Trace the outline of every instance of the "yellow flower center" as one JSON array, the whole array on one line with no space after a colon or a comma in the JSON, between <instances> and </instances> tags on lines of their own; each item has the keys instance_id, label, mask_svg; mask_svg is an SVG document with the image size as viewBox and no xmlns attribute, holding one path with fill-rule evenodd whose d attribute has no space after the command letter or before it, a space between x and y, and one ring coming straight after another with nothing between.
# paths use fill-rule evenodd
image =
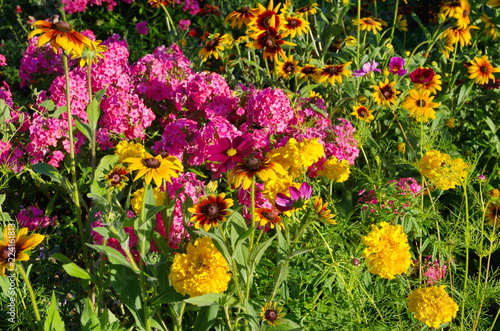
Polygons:
<instances>
[{"instance_id":1,"label":"yellow flower center","mask_svg":"<svg viewBox=\"0 0 500 331\"><path fill-rule=\"evenodd\" d=\"M237 150L232 148L228 149L226 153L229 157L233 156L237 154Z\"/></svg>"}]
</instances>

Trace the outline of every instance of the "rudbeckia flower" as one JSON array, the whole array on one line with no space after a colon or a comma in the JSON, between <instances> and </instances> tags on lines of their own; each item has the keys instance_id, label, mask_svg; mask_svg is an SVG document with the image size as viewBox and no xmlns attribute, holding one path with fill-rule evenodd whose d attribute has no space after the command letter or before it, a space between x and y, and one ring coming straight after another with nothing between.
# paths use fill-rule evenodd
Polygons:
<instances>
[{"instance_id":1,"label":"rudbeckia flower","mask_svg":"<svg viewBox=\"0 0 500 331\"><path fill-rule=\"evenodd\" d=\"M129 171L139 170L133 180L135 181L145 175L145 181L148 186L153 179L157 186L161 186L164 179L172 184L171 177L178 178L178 172L183 171L183 167L180 161L175 156L169 156L164 158L160 155L153 157L151 154L147 153L142 157L129 157L122 161L125 163L131 163L128 167Z\"/></svg>"},{"instance_id":2,"label":"rudbeckia flower","mask_svg":"<svg viewBox=\"0 0 500 331\"><path fill-rule=\"evenodd\" d=\"M474 82L478 84L487 84L491 78L493 81L496 77L492 74L500 72L500 68L494 68L488 60L488 56L484 55L481 57L477 57L470 61L472 65L468 69L470 79L474 79Z\"/></svg>"},{"instance_id":3,"label":"rudbeckia flower","mask_svg":"<svg viewBox=\"0 0 500 331\"><path fill-rule=\"evenodd\" d=\"M38 20L32 25L37 28L28 34L28 40L38 34L42 34L38 41L38 48L47 43L50 43L54 52L57 53L60 47L68 54L74 53L76 55L81 56L83 51L84 46L93 49L94 45L90 39L80 33L75 31L69 23L62 21L56 23L46 22L48 21Z\"/></svg>"},{"instance_id":4,"label":"rudbeckia flower","mask_svg":"<svg viewBox=\"0 0 500 331\"><path fill-rule=\"evenodd\" d=\"M261 310L260 315L263 320L267 322L267 324L274 326L282 324L283 320L283 318L286 314L282 312L282 308L277 306L276 302L268 302L263 306Z\"/></svg>"},{"instance_id":5,"label":"rudbeckia flower","mask_svg":"<svg viewBox=\"0 0 500 331\"><path fill-rule=\"evenodd\" d=\"M246 45L248 47L253 47L257 49L264 49L264 59L268 58L272 60L276 59L278 54L283 58L287 56L281 46L283 45L296 46L296 44L283 40L284 35L280 34L277 29L271 27L264 31L259 31L248 36L255 40L255 41Z\"/></svg>"},{"instance_id":6,"label":"rudbeckia flower","mask_svg":"<svg viewBox=\"0 0 500 331\"><path fill-rule=\"evenodd\" d=\"M15 270L15 261L25 261L29 260L29 255L24 253L33 249L42 242L45 236L38 234L27 235L28 228L22 228L16 235L15 227L7 225L3 230L3 238L0 242L0 252L3 252L0 256L0 275L5 277L5 270Z\"/></svg>"},{"instance_id":7,"label":"rudbeckia flower","mask_svg":"<svg viewBox=\"0 0 500 331\"><path fill-rule=\"evenodd\" d=\"M190 218L190 221L195 223L195 228L198 229L202 227L205 231L209 231L212 226L217 227L222 222L226 221L226 216L230 215L230 211L228 210L233 204L233 199L226 199L224 193L220 193L218 196L210 195L201 199L192 207L187 210L194 215Z\"/></svg>"},{"instance_id":8,"label":"rudbeckia flower","mask_svg":"<svg viewBox=\"0 0 500 331\"><path fill-rule=\"evenodd\" d=\"M276 162L273 162L269 159L262 159L252 155L245 158L243 162L240 163L228 173L228 183L233 186L238 187L242 186L243 190L249 189L252 181L255 175L264 182L270 179L277 179L277 173L279 174L286 175L286 172L280 164Z\"/></svg>"},{"instance_id":9,"label":"rudbeckia flower","mask_svg":"<svg viewBox=\"0 0 500 331\"><path fill-rule=\"evenodd\" d=\"M234 28L235 27L241 28L243 24L247 25L253 20L251 19L255 17L259 14L258 13L257 9L248 7L249 6L244 6L239 9L228 14L229 15L225 18L224 23L231 21L230 26Z\"/></svg>"},{"instance_id":10,"label":"rudbeckia flower","mask_svg":"<svg viewBox=\"0 0 500 331\"><path fill-rule=\"evenodd\" d=\"M375 101L378 105L382 105L389 106L396 103L397 95L401 93L394 88L395 83L394 81L390 82L386 77L385 81L381 82L377 85L371 86L376 90L372 95Z\"/></svg>"},{"instance_id":11,"label":"rudbeckia flower","mask_svg":"<svg viewBox=\"0 0 500 331\"><path fill-rule=\"evenodd\" d=\"M356 105L352 107L354 111L350 114L353 115L359 119L368 123L375 118L372 114L373 111L362 105L358 104L356 104Z\"/></svg>"}]
</instances>

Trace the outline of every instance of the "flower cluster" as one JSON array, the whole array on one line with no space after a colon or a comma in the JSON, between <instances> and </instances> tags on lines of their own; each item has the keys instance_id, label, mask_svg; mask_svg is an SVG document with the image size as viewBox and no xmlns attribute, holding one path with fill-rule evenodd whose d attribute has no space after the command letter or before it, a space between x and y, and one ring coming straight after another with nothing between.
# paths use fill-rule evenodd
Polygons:
<instances>
[{"instance_id":1,"label":"flower cluster","mask_svg":"<svg viewBox=\"0 0 500 331\"><path fill-rule=\"evenodd\" d=\"M422 157L417 166L421 174L431 182L429 183L437 189L448 190L462 184L467 175L468 165L460 158L452 159L450 155L434 150L430 150Z\"/></svg>"},{"instance_id":2,"label":"flower cluster","mask_svg":"<svg viewBox=\"0 0 500 331\"><path fill-rule=\"evenodd\" d=\"M41 228L45 228L51 226L56 226L57 215L52 217L45 215L44 211L40 209L35 206L30 206L20 210L17 214L16 217L22 228L26 227L30 231Z\"/></svg>"},{"instance_id":3,"label":"flower cluster","mask_svg":"<svg viewBox=\"0 0 500 331\"><path fill-rule=\"evenodd\" d=\"M225 291L231 278L230 270L227 262L222 254L217 250L210 237L202 237L195 240L194 244L189 242L186 252L175 255L171 268L169 278L174 288L178 293L192 297L198 296L209 293L221 293Z\"/></svg>"},{"instance_id":4,"label":"flower cluster","mask_svg":"<svg viewBox=\"0 0 500 331\"><path fill-rule=\"evenodd\" d=\"M444 290L445 286L430 286L428 287L418 288L412 291L407 298L410 312L414 313L416 319L430 327L434 328L438 328L443 324L451 321L456 316L458 309L458 305Z\"/></svg>"},{"instance_id":5,"label":"flower cluster","mask_svg":"<svg viewBox=\"0 0 500 331\"><path fill-rule=\"evenodd\" d=\"M363 255L367 262L370 272L378 275L383 278L390 279L394 279L396 275L405 273L412 264L412 261L407 236L404 232L401 225L394 226L385 222L381 222L379 227L372 224L372 231L367 235L362 237L363 243L368 247L364 250Z\"/></svg>"}]
</instances>

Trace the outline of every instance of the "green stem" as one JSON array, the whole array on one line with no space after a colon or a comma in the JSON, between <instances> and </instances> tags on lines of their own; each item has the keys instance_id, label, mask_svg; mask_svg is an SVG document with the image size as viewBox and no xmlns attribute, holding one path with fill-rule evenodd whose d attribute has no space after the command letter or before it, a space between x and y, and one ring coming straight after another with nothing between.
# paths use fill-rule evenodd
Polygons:
<instances>
[{"instance_id":1,"label":"green stem","mask_svg":"<svg viewBox=\"0 0 500 331\"><path fill-rule=\"evenodd\" d=\"M357 3L357 20L358 24L357 31L357 48L356 67L359 68L360 66L360 54L361 48L360 50L361 45L360 41L361 31L361 26L360 22L361 16L361 0L358 0Z\"/></svg>"},{"instance_id":2,"label":"green stem","mask_svg":"<svg viewBox=\"0 0 500 331\"><path fill-rule=\"evenodd\" d=\"M39 311L37 305L36 297L28 277L27 276L22 265L23 264L18 264L19 269L18 267L19 272L25 283L29 293L35 315L37 321L41 321L41 319Z\"/></svg>"},{"instance_id":3,"label":"green stem","mask_svg":"<svg viewBox=\"0 0 500 331\"><path fill-rule=\"evenodd\" d=\"M85 237L82 219L82 212L80 202L77 179L74 145L73 125L71 109L71 99L68 60L66 54L63 53L62 57L63 61L65 75L66 87L65 93L66 97L68 132L70 155L70 166L72 190L72 196L75 208L75 215L82 247L84 261L88 270L91 270L89 261L88 260L88 256L87 247L85 243Z\"/></svg>"},{"instance_id":4,"label":"green stem","mask_svg":"<svg viewBox=\"0 0 500 331\"><path fill-rule=\"evenodd\" d=\"M468 201L467 188L467 184L464 180L463 188L464 192L465 214L465 221L466 225L465 232L465 251L466 255L465 268L464 283L462 292L465 296L467 292L469 268L469 258L470 236L470 229L469 210ZM465 329L464 328L465 323L465 307L466 297L462 299L461 306L461 316L463 323L461 323L461 330Z\"/></svg>"},{"instance_id":5,"label":"green stem","mask_svg":"<svg viewBox=\"0 0 500 331\"><path fill-rule=\"evenodd\" d=\"M393 40L394 32L397 20L399 4L399 0L396 0L395 8L394 13L393 24L390 38L389 39L389 40Z\"/></svg>"},{"instance_id":6,"label":"green stem","mask_svg":"<svg viewBox=\"0 0 500 331\"><path fill-rule=\"evenodd\" d=\"M91 176L91 180L93 180L95 172L96 166L96 140L95 133L94 131L90 141L91 145L91 170L92 168ZM93 94L91 80L91 73L92 61L88 61L87 68L87 84L89 100L89 104L92 100Z\"/></svg>"}]
</instances>

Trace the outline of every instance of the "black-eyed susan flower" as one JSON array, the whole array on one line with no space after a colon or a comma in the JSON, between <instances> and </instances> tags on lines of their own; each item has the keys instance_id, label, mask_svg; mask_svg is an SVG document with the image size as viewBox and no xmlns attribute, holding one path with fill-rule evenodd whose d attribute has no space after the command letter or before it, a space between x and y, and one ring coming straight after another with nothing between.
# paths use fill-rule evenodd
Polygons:
<instances>
[{"instance_id":1,"label":"black-eyed susan flower","mask_svg":"<svg viewBox=\"0 0 500 331\"><path fill-rule=\"evenodd\" d=\"M446 39L450 43L454 45L454 44L459 43L461 47L472 44L471 43L471 38L472 38L470 30L475 29L479 29L478 27L474 26L467 26L466 28L452 27L445 30L441 36L441 38Z\"/></svg>"},{"instance_id":2,"label":"black-eyed susan flower","mask_svg":"<svg viewBox=\"0 0 500 331\"><path fill-rule=\"evenodd\" d=\"M443 324L450 322L457 314L459 308L458 305L444 290L445 286L427 286L429 287L418 288L412 291L407 298L410 312L414 313L414 317L420 322L425 324L429 327L437 329Z\"/></svg>"},{"instance_id":3,"label":"black-eyed susan flower","mask_svg":"<svg viewBox=\"0 0 500 331\"><path fill-rule=\"evenodd\" d=\"M460 0L460 5L459 7L455 9L455 12L453 16L457 21L456 22L456 26L459 28L466 28L471 22L470 17L471 7L468 1L466 0Z\"/></svg>"},{"instance_id":4,"label":"black-eyed susan flower","mask_svg":"<svg viewBox=\"0 0 500 331\"><path fill-rule=\"evenodd\" d=\"M328 209L329 202L324 203L322 198L318 196L315 196L313 200L313 205L317 215L319 219L329 224L337 224L335 219L333 218L337 215L331 213L330 209Z\"/></svg>"},{"instance_id":5,"label":"black-eyed susan flower","mask_svg":"<svg viewBox=\"0 0 500 331\"><path fill-rule=\"evenodd\" d=\"M278 13L281 3L278 3L275 8L273 0L270 0L267 8L259 3L257 8L253 9L256 11L255 15L251 18L251 22L249 24L249 28L255 32L260 31L264 31L270 28L280 29L283 20L283 16Z\"/></svg>"},{"instance_id":6,"label":"black-eyed susan flower","mask_svg":"<svg viewBox=\"0 0 500 331\"><path fill-rule=\"evenodd\" d=\"M271 160L273 159L267 159L259 158L253 155L245 158L244 161L235 166L228 174L228 183L234 187L241 187L245 190L249 188L255 176L265 182L270 179L277 179L277 173L279 174L286 175L286 172L280 164Z\"/></svg>"},{"instance_id":7,"label":"black-eyed susan flower","mask_svg":"<svg viewBox=\"0 0 500 331\"><path fill-rule=\"evenodd\" d=\"M299 16L295 16L289 15L287 16L286 16L282 25L283 33L284 36L290 36L291 38L295 38L295 36L299 36L308 32L309 28L309 22Z\"/></svg>"},{"instance_id":8,"label":"black-eyed susan flower","mask_svg":"<svg viewBox=\"0 0 500 331\"><path fill-rule=\"evenodd\" d=\"M353 115L357 118L368 123L372 120L374 119L374 117L372 113L373 111L362 105L358 104L356 104L356 105L352 107L354 111L350 114Z\"/></svg>"},{"instance_id":9,"label":"black-eyed susan flower","mask_svg":"<svg viewBox=\"0 0 500 331\"><path fill-rule=\"evenodd\" d=\"M362 18L353 20L353 24L359 26L360 30L365 30L371 32L375 34L382 30L382 23L380 22L376 19L372 17L364 17Z\"/></svg>"},{"instance_id":10,"label":"black-eyed susan flower","mask_svg":"<svg viewBox=\"0 0 500 331\"><path fill-rule=\"evenodd\" d=\"M372 231L367 235L362 237L362 241L368 247L363 251L363 255L368 265L368 269L370 273L378 275L383 278L390 279L394 279L396 275L405 273L412 264L412 260L407 236L401 225L392 225L386 222L381 222L379 226L375 225L371 225Z\"/></svg>"},{"instance_id":11,"label":"black-eyed susan flower","mask_svg":"<svg viewBox=\"0 0 500 331\"><path fill-rule=\"evenodd\" d=\"M277 28L271 28L271 27L264 31L258 31L248 36L256 40L246 45L248 47L253 47L257 49L263 49L264 51L263 57L266 59L268 58L272 60L277 59L278 54L283 58L287 56L281 46L285 45L294 46L297 44L286 41L282 39L284 36L278 32Z\"/></svg>"},{"instance_id":12,"label":"black-eyed susan flower","mask_svg":"<svg viewBox=\"0 0 500 331\"><path fill-rule=\"evenodd\" d=\"M293 56L291 55L289 56L284 58L282 62L281 63L278 59L276 62L276 68L278 77L281 77L285 79L288 79L294 76L298 73L299 69L297 65L299 61L294 61Z\"/></svg>"},{"instance_id":13,"label":"black-eyed susan flower","mask_svg":"<svg viewBox=\"0 0 500 331\"><path fill-rule=\"evenodd\" d=\"M284 229L284 225L282 221L278 211L268 208L256 208L255 211L255 218L261 227L265 227L267 229L274 229L275 227L279 227L280 229Z\"/></svg>"},{"instance_id":14,"label":"black-eyed susan flower","mask_svg":"<svg viewBox=\"0 0 500 331\"><path fill-rule=\"evenodd\" d=\"M340 84L342 83L343 77L349 77L353 73L349 70L345 68L353 62L348 62L343 64L337 65L327 65L323 67L318 69L316 75L316 80L320 83L327 81L333 86L336 82Z\"/></svg>"},{"instance_id":15,"label":"black-eyed susan flower","mask_svg":"<svg viewBox=\"0 0 500 331\"><path fill-rule=\"evenodd\" d=\"M313 79L319 71L320 69L317 67L311 64L307 64L301 67L298 67L298 72L299 78L306 80L311 79Z\"/></svg>"},{"instance_id":16,"label":"black-eyed susan flower","mask_svg":"<svg viewBox=\"0 0 500 331\"><path fill-rule=\"evenodd\" d=\"M209 231L212 226L216 227L222 222L226 221L226 217L232 213L228 210L233 204L233 200L225 197L225 193L220 193L218 196L214 195L209 195L200 199L194 206L187 210L194 215L190 219L191 222L195 223L195 229L203 228L205 231Z\"/></svg>"},{"instance_id":17,"label":"black-eyed susan flower","mask_svg":"<svg viewBox=\"0 0 500 331\"><path fill-rule=\"evenodd\" d=\"M127 176L129 172L124 166L120 165L116 165L105 177L106 181L106 183L110 189L115 189L119 190L123 189L125 185L128 181L128 176Z\"/></svg>"},{"instance_id":18,"label":"black-eyed susan flower","mask_svg":"<svg viewBox=\"0 0 500 331\"><path fill-rule=\"evenodd\" d=\"M149 0L148 2L151 7L154 8L160 8L162 6L167 6L172 3L173 3L173 0Z\"/></svg>"},{"instance_id":19,"label":"black-eyed susan flower","mask_svg":"<svg viewBox=\"0 0 500 331\"><path fill-rule=\"evenodd\" d=\"M213 243L212 238L208 237L202 237L195 240L194 244L190 242L185 253L175 255L172 264L169 276L170 281L177 292L183 295L187 295L194 297L210 293L221 293L226 290L231 279L231 275L229 266L225 258L218 250Z\"/></svg>"},{"instance_id":20,"label":"black-eyed susan flower","mask_svg":"<svg viewBox=\"0 0 500 331\"><path fill-rule=\"evenodd\" d=\"M496 7L500 6L500 0L488 0L486 4L492 7Z\"/></svg>"},{"instance_id":21,"label":"black-eyed susan flower","mask_svg":"<svg viewBox=\"0 0 500 331\"><path fill-rule=\"evenodd\" d=\"M474 80L475 83L480 84L487 84L491 78L491 81L495 79L494 73L500 72L500 68L494 68L489 61L487 55L483 55L482 57L476 57L471 61L471 66L468 67L469 78Z\"/></svg>"},{"instance_id":22,"label":"black-eyed susan flower","mask_svg":"<svg viewBox=\"0 0 500 331\"><path fill-rule=\"evenodd\" d=\"M38 48L45 44L49 43L56 54L61 47L69 56L72 52L76 55L81 56L84 46L91 48L95 46L90 39L80 33L75 31L69 23L62 21L54 23L41 20L37 20L32 24L37 28L28 34L28 40L38 34L42 34L38 41Z\"/></svg>"},{"instance_id":23,"label":"black-eyed susan flower","mask_svg":"<svg viewBox=\"0 0 500 331\"><path fill-rule=\"evenodd\" d=\"M318 8L318 4L316 3L309 3L304 6L295 10L295 13L300 14L298 15L305 16L312 15L316 14Z\"/></svg>"},{"instance_id":24,"label":"black-eyed susan flower","mask_svg":"<svg viewBox=\"0 0 500 331\"><path fill-rule=\"evenodd\" d=\"M233 40L232 36L229 34L225 34L221 36L218 32L206 41L204 47L199 51L199 55L200 55L203 61L207 61L207 59L211 56L218 60L220 56L221 58L221 53L224 49L224 47L230 45Z\"/></svg>"},{"instance_id":25,"label":"black-eyed susan flower","mask_svg":"<svg viewBox=\"0 0 500 331\"><path fill-rule=\"evenodd\" d=\"M261 318L268 324L274 326L279 325L284 321L283 317L287 314L282 312L282 308L277 306L276 302L267 302L262 308L260 314Z\"/></svg>"},{"instance_id":26,"label":"black-eyed susan flower","mask_svg":"<svg viewBox=\"0 0 500 331\"><path fill-rule=\"evenodd\" d=\"M440 14L444 16L445 18L449 17L450 18L454 16L456 11L461 9L461 1L449 1L443 3L440 8Z\"/></svg>"},{"instance_id":27,"label":"black-eyed susan flower","mask_svg":"<svg viewBox=\"0 0 500 331\"><path fill-rule=\"evenodd\" d=\"M500 205L495 203L490 203L486 211L486 217L488 221L488 223L496 228L500 228Z\"/></svg>"},{"instance_id":28,"label":"black-eyed susan flower","mask_svg":"<svg viewBox=\"0 0 500 331\"><path fill-rule=\"evenodd\" d=\"M372 95L375 101L378 105L382 105L389 106L396 103L397 99L397 95L401 93L401 92L395 89L395 81L389 82L388 78L385 78L385 81L377 83L379 85L372 85L375 91Z\"/></svg>"},{"instance_id":29,"label":"black-eyed susan flower","mask_svg":"<svg viewBox=\"0 0 500 331\"><path fill-rule=\"evenodd\" d=\"M143 157L129 157L123 160L124 163L130 163L127 170L132 171L138 170L134 180L135 181L145 175L145 181L148 186L152 179L157 186L161 186L164 178L167 182L172 183L171 178L174 177L174 178L178 177L179 172L183 171L183 167L180 161L174 156L169 156L164 158L160 155L154 156L146 152Z\"/></svg>"},{"instance_id":30,"label":"black-eyed susan flower","mask_svg":"<svg viewBox=\"0 0 500 331\"><path fill-rule=\"evenodd\" d=\"M490 18L486 13L482 13L481 17L480 18L483 23L484 23L484 27L483 31L485 35L489 36L494 41L498 38L498 34L496 24L492 22Z\"/></svg>"},{"instance_id":31,"label":"black-eyed susan flower","mask_svg":"<svg viewBox=\"0 0 500 331\"><path fill-rule=\"evenodd\" d=\"M253 18L257 16L258 12L255 8L251 8L247 6L244 6L228 14L224 21L224 23L229 22L227 21L231 22L230 25L233 28L237 26L240 29L243 24L247 25L251 22Z\"/></svg>"},{"instance_id":32,"label":"black-eyed susan flower","mask_svg":"<svg viewBox=\"0 0 500 331\"><path fill-rule=\"evenodd\" d=\"M0 252L3 252L0 256L0 275L5 277L5 270L15 270L15 261L25 261L29 260L29 255L25 253L33 249L42 242L45 237L44 235L36 234L27 235L28 231L28 228L22 228L16 233L15 227L11 225L6 225L3 230L3 238L0 242Z\"/></svg>"},{"instance_id":33,"label":"black-eyed susan flower","mask_svg":"<svg viewBox=\"0 0 500 331\"><path fill-rule=\"evenodd\" d=\"M344 41L345 46L352 46L350 47L356 46L357 42L357 39L353 36L347 36Z\"/></svg>"},{"instance_id":34,"label":"black-eyed susan flower","mask_svg":"<svg viewBox=\"0 0 500 331\"><path fill-rule=\"evenodd\" d=\"M412 88L409 92L409 94L404 101L401 106L409 111L409 116L415 118L419 122L424 122L436 118L434 109L441 104L433 102L434 97L430 95L430 91L423 89L416 90Z\"/></svg>"}]
</instances>

